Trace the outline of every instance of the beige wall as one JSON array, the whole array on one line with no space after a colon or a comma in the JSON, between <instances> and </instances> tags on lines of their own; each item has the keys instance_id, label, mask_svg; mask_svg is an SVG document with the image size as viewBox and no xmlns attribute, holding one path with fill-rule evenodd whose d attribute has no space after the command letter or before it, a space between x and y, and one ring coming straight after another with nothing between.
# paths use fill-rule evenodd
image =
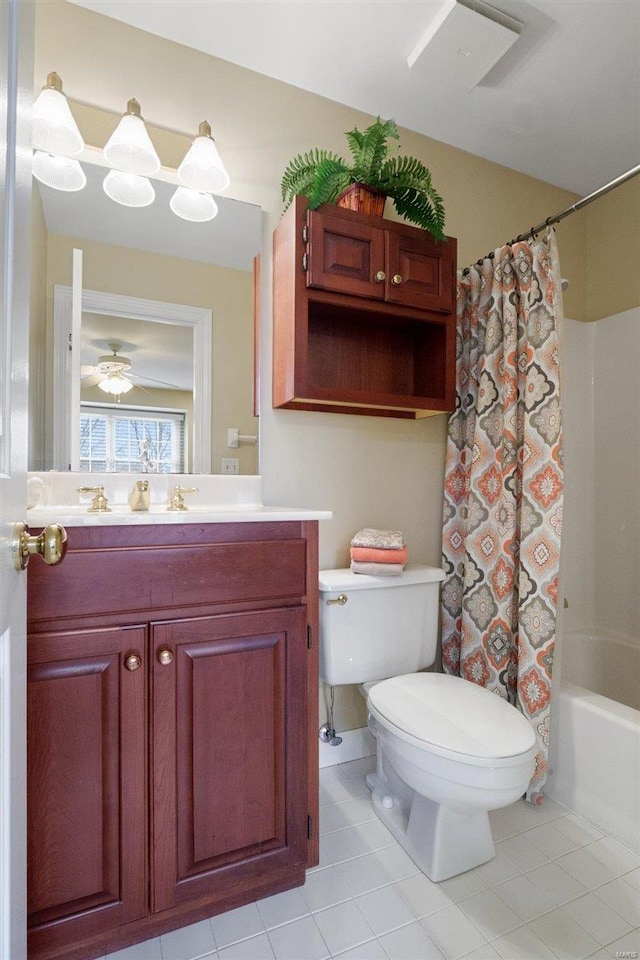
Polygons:
<instances>
[{"instance_id":1,"label":"beige wall","mask_svg":"<svg viewBox=\"0 0 640 960\"><path fill-rule=\"evenodd\" d=\"M241 434L257 434L257 421L252 415L253 381L253 276L247 272L64 236L49 234L47 246L48 349L50 350L53 336L53 288L55 284L71 285L72 248L78 247L83 250L83 284L84 288L211 309L213 318L212 355L212 412L213 472L220 473L222 456L240 456L241 473L257 473L256 447L244 446L232 451L227 448L227 429L231 426L238 427ZM52 423L50 415L47 420L48 455L51 451ZM52 397L51 366L49 362L48 397ZM50 412L53 404L47 403Z\"/></svg>"},{"instance_id":2,"label":"beige wall","mask_svg":"<svg viewBox=\"0 0 640 960\"><path fill-rule=\"evenodd\" d=\"M411 560L439 564L446 419L443 415L416 422L271 409L271 343L272 339L271 236L281 213L279 182L285 165L296 154L316 146L345 151L344 130L371 122L371 116L57 0L37 5L36 84L41 84L48 70L57 69L70 96L120 114L131 94L139 97L144 115L160 127L194 133L200 120L207 117L232 179L228 194L261 205L264 211L261 305L261 465L266 503L332 509L333 520L320 525L320 563L326 567L346 564L352 532L363 526L395 527L404 530ZM447 233L457 237L461 267L575 201L576 195L423 136L401 130L403 150L425 161L447 209ZM586 320L586 232L584 214L560 223L557 231L563 274L572 282L564 302L567 315ZM365 720L361 701L351 688L337 695L336 725L341 729L359 725ZM174 166L181 160L180 151L156 138L162 161ZM91 127L82 126L88 142L93 142ZM108 131L93 131L103 145ZM86 123L83 111L77 111L81 124Z\"/></svg>"},{"instance_id":3,"label":"beige wall","mask_svg":"<svg viewBox=\"0 0 640 960\"><path fill-rule=\"evenodd\" d=\"M587 240L586 255L587 274L586 293L587 302L586 319L592 321L619 314L640 304L640 175L627 182L585 208Z\"/></svg>"}]
</instances>

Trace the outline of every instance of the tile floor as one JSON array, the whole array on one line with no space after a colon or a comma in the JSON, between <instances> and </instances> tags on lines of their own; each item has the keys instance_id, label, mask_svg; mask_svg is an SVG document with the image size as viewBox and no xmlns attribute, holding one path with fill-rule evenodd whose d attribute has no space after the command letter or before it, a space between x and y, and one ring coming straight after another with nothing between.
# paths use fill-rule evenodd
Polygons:
<instances>
[{"instance_id":1,"label":"tile floor","mask_svg":"<svg viewBox=\"0 0 640 960\"><path fill-rule=\"evenodd\" d=\"M338 957L346 960L545 960L552 957L562 960L627 960L640 957L640 859L584 820L547 798L542 809L520 802L491 815L498 856L493 861L463 875L435 885L420 872L372 811L364 778L373 765L372 758L321 769L320 804L321 862L307 875L306 885L109 955L108 960L323 960Z\"/></svg>"}]
</instances>

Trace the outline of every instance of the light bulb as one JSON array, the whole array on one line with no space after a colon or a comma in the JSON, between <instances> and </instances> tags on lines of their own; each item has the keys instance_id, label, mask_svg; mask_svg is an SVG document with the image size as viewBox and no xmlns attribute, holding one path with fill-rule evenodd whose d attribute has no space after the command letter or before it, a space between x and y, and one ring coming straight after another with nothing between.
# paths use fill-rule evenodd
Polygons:
<instances>
[{"instance_id":1,"label":"light bulb","mask_svg":"<svg viewBox=\"0 0 640 960\"><path fill-rule=\"evenodd\" d=\"M170 200L170 209L179 217L190 222L204 222L212 220L218 214L218 208L211 194L201 192L185 187L178 187Z\"/></svg>"},{"instance_id":2,"label":"light bulb","mask_svg":"<svg viewBox=\"0 0 640 960\"><path fill-rule=\"evenodd\" d=\"M133 386L132 382L128 380L118 373L114 373L109 375L97 384L99 388L106 393L118 396L129 392Z\"/></svg>"},{"instance_id":3,"label":"light bulb","mask_svg":"<svg viewBox=\"0 0 640 960\"><path fill-rule=\"evenodd\" d=\"M115 170L111 170L107 175L103 184L104 191L114 201L122 205L132 207L145 207L151 204L155 198L155 190L147 178L136 175Z\"/></svg>"},{"instance_id":4,"label":"light bulb","mask_svg":"<svg viewBox=\"0 0 640 960\"><path fill-rule=\"evenodd\" d=\"M86 184L86 176L78 160L69 157L55 156L39 151L35 151L33 158L32 172L35 178L45 185L57 190L68 192L80 191Z\"/></svg>"},{"instance_id":5,"label":"light bulb","mask_svg":"<svg viewBox=\"0 0 640 960\"><path fill-rule=\"evenodd\" d=\"M160 161L147 131L140 112L140 106L134 98L127 102L127 111L123 116L104 148L103 152L105 157L111 166L127 173L148 176L154 174L160 167Z\"/></svg>"},{"instance_id":6,"label":"light bulb","mask_svg":"<svg viewBox=\"0 0 640 960\"><path fill-rule=\"evenodd\" d=\"M35 102L33 112L33 129L32 140L34 149L51 154L71 156L81 153L84 147L84 142L70 109L67 99L62 90L62 82L55 72L48 74L46 83Z\"/></svg>"},{"instance_id":7,"label":"light bulb","mask_svg":"<svg viewBox=\"0 0 640 960\"><path fill-rule=\"evenodd\" d=\"M198 135L194 140L178 169L178 177L184 185L198 191L208 193L218 193L224 190L229 186L230 180L211 134L211 126L204 120L200 125Z\"/></svg>"}]
</instances>

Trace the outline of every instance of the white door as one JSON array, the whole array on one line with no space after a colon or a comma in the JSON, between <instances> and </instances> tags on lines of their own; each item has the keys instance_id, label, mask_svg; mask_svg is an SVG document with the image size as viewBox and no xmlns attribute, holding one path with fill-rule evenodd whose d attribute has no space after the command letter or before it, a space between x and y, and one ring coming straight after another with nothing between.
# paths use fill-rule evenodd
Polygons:
<instances>
[{"instance_id":1,"label":"white door","mask_svg":"<svg viewBox=\"0 0 640 960\"><path fill-rule=\"evenodd\" d=\"M26 845L25 770L26 747L25 700L26 672L26 574L15 570L12 549L14 523L26 520L28 329L31 162L31 110L33 98L33 4L10 0L2 0L0 7L0 585L0 956L5 960L23 960L26 956Z\"/></svg>"}]
</instances>

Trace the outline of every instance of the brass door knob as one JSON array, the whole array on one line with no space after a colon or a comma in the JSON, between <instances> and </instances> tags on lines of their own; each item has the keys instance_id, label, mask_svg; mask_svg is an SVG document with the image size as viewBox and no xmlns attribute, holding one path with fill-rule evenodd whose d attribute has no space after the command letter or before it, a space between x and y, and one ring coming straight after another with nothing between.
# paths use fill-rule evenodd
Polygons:
<instances>
[{"instance_id":1,"label":"brass door knob","mask_svg":"<svg viewBox=\"0 0 640 960\"><path fill-rule=\"evenodd\" d=\"M375 276L375 280L380 283L385 281L386 277L386 273L382 270L377 272Z\"/></svg>"},{"instance_id":2,"label":"brass door knob","mask_svg":"<svg viewBox=\"0 0 640 960\"><path fill-rule=\"evenodd\" d=\"M125 660L124 666L127 670L132 672L137 670L141 667L142 663L141 657L136 654L130 654Z\"/></svg>"},{"instance_id":3,"label":"brass door knob","mask_svg":"<svg viewBox=\"0 0 640 960\"><path fill-rule=\"evenodd\" d=\"M47 525L38 536L31 535L27 524L20 522L15 527L13 545L15 569L20 570L25 569L32 555L40 555L47 565L55 565L61 562L66 554L67 544L67 534L65 529L62 525L54 523Z\"/></svg>"},{"instance_id":4,"label":"brass door knob","mask_svg":"<svg viewBox=\"0 0 640 960\"><path fill-rule=\"evenodd\" d=\"M171 650L164 648L166 649L159 650L157 656L158 662L162 665L169 665L174 661L174 656Z\"/></svg>"},{"instance_id":5,"label":"brass door knob","mask_svg":"<svg viewBox=\"0 0 640 960\"><path fill-rule=\"evenodd\" d=\"M401 284L402 282L402 276L399 274L395 274L392 278L392 283L397 286Z\"/></svg>"}]
</instances>

